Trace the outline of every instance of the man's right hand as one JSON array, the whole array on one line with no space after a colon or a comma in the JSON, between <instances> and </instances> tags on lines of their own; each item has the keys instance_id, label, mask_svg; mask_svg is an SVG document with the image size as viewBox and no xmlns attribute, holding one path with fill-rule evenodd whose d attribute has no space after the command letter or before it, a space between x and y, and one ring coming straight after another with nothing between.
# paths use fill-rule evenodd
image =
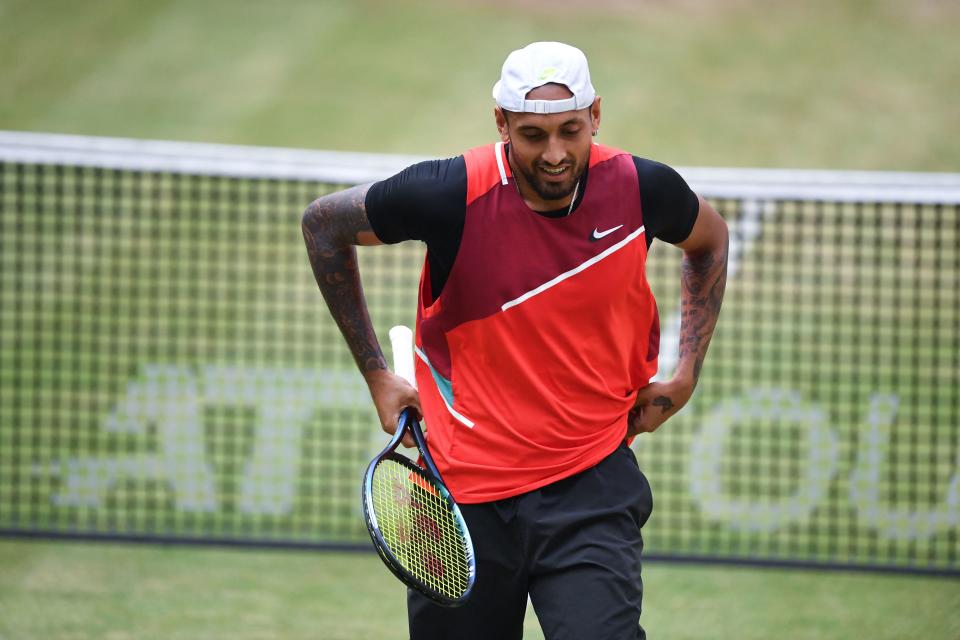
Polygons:
<instances>
[{"instance_id":1,"label":"man's right hand","mask_svg":"<svg viewBox=\"0 0 960 640\"><path fill-rule=\"evenodd\" d=\"M365 378L378 414L382 429L388 434L393 435L397 428L400 414L403 409L411 407L416 410L418 417L422 417L419 395L416 389L403 378L385 369L365 373ZM407 447L415 447L415 442L409 433L404 436L402 443Z\"/></svg>"}]
</instances>

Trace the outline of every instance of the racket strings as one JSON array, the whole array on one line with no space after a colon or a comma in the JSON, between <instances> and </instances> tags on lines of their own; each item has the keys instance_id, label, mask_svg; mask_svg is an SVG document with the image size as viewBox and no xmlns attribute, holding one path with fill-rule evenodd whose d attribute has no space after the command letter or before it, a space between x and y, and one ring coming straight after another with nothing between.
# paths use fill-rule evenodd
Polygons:
<instances>
[{"instance_id":1,"label":"racket strings","mask_svg":"<svg viewBox=\"0 0 960 640\"><path fill-rule=\"evenodd\" d=\"M404 569L438 593L448 598L457 599L466 592L469 582L469 564L467 547L456 516L451 509L449 499L436 489L428 478L391 459L385 459L378 464L372 479L372 499L378 525L385 543Z\"/></svg>"}]
</instances>

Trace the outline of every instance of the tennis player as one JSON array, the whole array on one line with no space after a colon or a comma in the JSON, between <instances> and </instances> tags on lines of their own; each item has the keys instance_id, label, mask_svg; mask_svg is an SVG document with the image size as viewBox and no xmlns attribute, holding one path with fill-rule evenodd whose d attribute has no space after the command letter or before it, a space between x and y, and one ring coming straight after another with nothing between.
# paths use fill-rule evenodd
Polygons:
<instances>
[{"instance_id":1,"label":"tennis player","mask_svg":"<svg viewBox=\"0 0 960 640\"><path fill-rule=\"evenodd\" d=\"M637 434L653 432L691 399L718 316L726 280L727 230L724 221L671 167L593 142L601 123L601 100L594 91L584 53L563 43L538 42L509 54L493 90L499 141L454 158L417 163L389 179L318 198L305 212L302 225L312 267L325 300L369 386L384 431L394 432L401 408L413 405L424 415L432 456L468 522L478 559L477 580L471 599L461 608L441 608L413 591L407 596L411 638L519 639L529 596L547 639L641 639L641 529L652 511L652 491L627 442ZM412 239L426 243L416 324L416 376L419 393L389 371L366 310L354 246L394 243ZM654 383L660 337L657 308L645 276L647 250L655 238L678 246L684 253L680 272L682 317L678 365L671 379Z\"/></svg>"}]
</instances>

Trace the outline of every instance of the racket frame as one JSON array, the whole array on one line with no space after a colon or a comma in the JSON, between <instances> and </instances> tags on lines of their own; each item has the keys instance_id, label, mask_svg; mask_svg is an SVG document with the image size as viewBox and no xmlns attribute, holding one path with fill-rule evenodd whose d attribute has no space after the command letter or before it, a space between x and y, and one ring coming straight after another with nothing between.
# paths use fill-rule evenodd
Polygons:
<instances>
[{"instance_id":1,"label":"racket frame","mask_svg":"<svg viewBox=\"0 0 960 640\"><path fill-rule=\"evenodd\" d=\"M465 521L459 507L446 487L428 450L424 436L412 408L406 408L401 413L396 432L384 450L371 461L366 470L362 487L362 503L366 525L372 541L380 557L391 572L406 585L418 591L437 604L449 607L461 606L470 595L476 576L476 563L473 544ZM460 598L451 598L440 593L406 570L390 549L380 531L373 504L373 480L374 472L380 462L388 459L398 463L428 480L444 501L449 503L457 527L464 540L467 560L467 586ZM413 437L426 469L416 464L407 457L395 452L408 430Z\"/></svg>"}]
</instances>

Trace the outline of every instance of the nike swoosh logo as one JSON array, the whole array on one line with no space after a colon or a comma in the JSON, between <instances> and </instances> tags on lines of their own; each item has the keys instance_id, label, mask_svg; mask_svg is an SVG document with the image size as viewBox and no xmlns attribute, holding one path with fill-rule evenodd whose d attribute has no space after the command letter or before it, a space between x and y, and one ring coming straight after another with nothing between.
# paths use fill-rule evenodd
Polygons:
<instances>
[{"instance_id":1,"label":"nike swoosh logo","mask_svg":"<svg viewBox=\"0 0 960 640\"><path fill-rule=\"evenodd\" d=\"M623 224L614 227L603 231L600 231L595 228L592 233L592 240L598 240L610 234L623 227Z\"/></svg>"}]
</instances>

